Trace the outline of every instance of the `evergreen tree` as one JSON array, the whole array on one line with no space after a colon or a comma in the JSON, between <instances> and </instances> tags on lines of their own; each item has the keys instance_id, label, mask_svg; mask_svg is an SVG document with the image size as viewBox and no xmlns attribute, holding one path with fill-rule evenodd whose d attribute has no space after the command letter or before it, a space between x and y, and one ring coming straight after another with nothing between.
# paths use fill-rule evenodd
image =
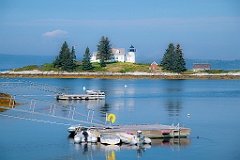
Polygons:
<instances>
[{"instance_id":1,"label":"evergreen tree","mask_svg":"<svg viewBox=\"0 0 240 160\"><path fill-rule=\"evenodd\" d=\"M177 44L176 47L175 54L174 69L175 72L179 73L183 72L187 70L185 66L186 64L186 63L183 57L182 49L180 48L180 44Z\"/></svg>"},{"instance_id":2,"label":"evergreen tree","mask_svg":"<svg viewBox=\"0 0 240 160\"><path fill-rule=\"evenodd\" d=\"M112 57L111 46L110 42L107 36L106 39L103 35L100 40L98 45L97 46L98 53L97 55L97 59L100 59L100 64L102 67L106 66L105 61L107 61L111 60Z\"/></svg>"},{"instance_id":3,"label":"evergreen tree","mask_svg":"<svg viewBox=\"0 0 240 160\"><path fill-rule=\"evenodd\" d=\"M172 71L173 69L174 56L174 52L175 48L173 43L170 43L167 50L166 51L164 55L160 64L163 68L165 70Z\"/></svg>"},{"instance_id":4,"label":"evergreen tree","mask_svg":"<svg viewBox=\"0 0 240 160\"><path fill-rule=\"evenodd\" d=\"M88 46L85 51L84 57L82 63L83 61L82 69L85 70L89 70L93 69L93 67L90 61L90 52Z\"/></svg>"},{"instance_id":5,"label":"evergreen tree","mask_svg":"<svg viewBox=\"0 0 240 160\"><path fill-rule=\"evenodd\" d=\"M167 50L166 51L164 55L160 64L163 68L165 70L166 70L179 73L186 71L185 65L186 65L185 61L183 57L182 49L181 49L179 44L177 44L176 49L173 43L170 43Z\"/></svg>"},{"instance_id":6,"label":"evergreen tree","mask_svg":"<svg viewBox=\"0 0 240 160\"><path fill-rule=\"evenodd\" d=\"M65 41L62 46L58 56L56 58L54 62L53 63L54 67L60 69L64 71L74 71L76 68L75 59L76 61L75 51L73 47L71 53L70 50L66 41Z\"/></svg>"},{"instance_id":7,"label":"evergreen tree","mask_svg":"<svg viewBox=\"0 0 240 160\"><path fill-rule=\"evenodd\" d=\"M61 66L61 64L59 56L56 56L56 58L54 62L53 63L54 68L60 68Z\"/></svg>"},{"instance_id":8,"label":"evergreen tree","mask_svg":"<svg viewBox=\"0 0 240 160\"><path fill-rule=\"evenodd\" d=\"M100 61L100 66L102 67L106 67L106 64L104 58L101 58Z\"/></svg>"},{"instance_id":9,"label":"evergreen tree","mask_svg":"<svg viewBox=\"0 0 240 160\"><path fill-rule=\"evenodd\" d=\"M76 62L75 47L73 45L72 48L70 55L70 59L74 60L72 61L75 62Z\"/></svg>"}]
</instances>

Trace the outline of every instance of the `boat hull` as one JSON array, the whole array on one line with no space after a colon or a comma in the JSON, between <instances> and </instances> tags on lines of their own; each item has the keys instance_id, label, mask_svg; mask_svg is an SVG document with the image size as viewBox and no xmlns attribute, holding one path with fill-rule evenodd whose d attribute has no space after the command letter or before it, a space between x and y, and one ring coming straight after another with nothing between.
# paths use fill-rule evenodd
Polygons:
<instances>
[{"instance_id":1,"label":"boat hull","mask_svg":"<svg viewBox=\"0 0 240 160\"><path fill-rule=\"evenodd\" d=\"M70 134L74 134L79 127L79 125L72 125L74 126L70 126L68 129L68 131Z\"/></svg>"},{"instance_id":2,"label":"boat hull","mask_svg":"<svg viewBox=\"0 0 240 160\"><path fill-rule=\"evenodd\" d=\"M100 141L102 144L111 145L115 145L120 143L121 141L119 136L112 134L102 134L104 135L100 135Z\"/></svg>"},{"instance_id":3,"label":"boat hull","mask_svg":"<svg viewBox=\"0 0 240 160\"><path fill-rule=\"evenodd\" d=\"M136 145L137 144L137 140L136 136L131 134L125 133L119 133L117 134L120 138L122 143L124 143L132 145Z\"/></svg>"},{"instance_id":4,"label":"boat hull","mask_svg":"<svg viewBox=\"0 0 240 160\"><path fill-rule=\"evenodd\" d=\"M92 133L88 131L80 131L82 132L78 132L74 137L74 143L97 143L98 140L97 136Z\"/></svg>"}]
</instances>

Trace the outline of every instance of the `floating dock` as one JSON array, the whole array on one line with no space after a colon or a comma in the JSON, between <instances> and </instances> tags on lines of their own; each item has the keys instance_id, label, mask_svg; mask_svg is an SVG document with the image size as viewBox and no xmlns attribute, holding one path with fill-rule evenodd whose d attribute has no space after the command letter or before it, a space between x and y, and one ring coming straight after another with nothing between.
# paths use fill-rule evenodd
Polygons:
<instances>
[{"instance_id":1,"label":"floating dock","mask_svg":"<svg viewBox=\"0 0 240 160\"><path fill-rule=\"evenodd\" d=\"M122 125L114 126L107 128L102 128L94 129L93 131L99 138L100 134L107 134L105 133L111 134L115 134L121 132L130 132L136 135L138 130L142 131L143 136L144 136L148 137L152 139L167 138L175 138L177 137L182 138L186 138L188 134L189 135L191 134L190 129L191 128L180 127L179 124L176 126L165 125L159 124L136 124L132 125Z\"/></svg>"}]
</instances>

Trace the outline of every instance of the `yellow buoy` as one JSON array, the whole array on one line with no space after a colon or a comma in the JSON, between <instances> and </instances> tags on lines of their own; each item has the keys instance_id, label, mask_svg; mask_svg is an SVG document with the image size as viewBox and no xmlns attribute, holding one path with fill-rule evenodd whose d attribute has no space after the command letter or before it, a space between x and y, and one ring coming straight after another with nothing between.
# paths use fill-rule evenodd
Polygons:
<instances>
[{"instance_id":1,"label":"yellow buoy","mask_svg":"<svg viewBox=\"0 0 240 160\"><path fill-rule=\"evenodd\" d=\"M112 122L110 123L114 123L116 119L116 118L115 114L109 114L107 117L107 121L111 122L110 121Z\"/></svg>"}]
</instances>

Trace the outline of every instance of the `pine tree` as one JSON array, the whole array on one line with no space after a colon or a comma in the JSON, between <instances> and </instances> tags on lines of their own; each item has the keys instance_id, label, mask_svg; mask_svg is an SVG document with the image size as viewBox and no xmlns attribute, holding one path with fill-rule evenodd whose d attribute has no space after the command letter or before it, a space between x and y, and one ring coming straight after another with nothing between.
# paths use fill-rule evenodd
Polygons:
<instances>
[{"instance_id":1,"label":"pine tree","mask_svg":"<svg viewBox=\"0 0 240 160\"><path fill-rule=\"evenodd\" d=\"M105 39L105 60L111 60L112 58L112 53L110 41L107 36Z\"/></svg>"},{"instance_id":2,"label":"pine tree","mask_svg":"<svg viewBox=\"0 0 240 160\"><path fill-rule=\"evenodd\" d=\"M104 58L101 58L100 61L100 66L102 67L106 67L106 64Z\"/></svg>"},{"instance_id":3,"label":"pine tree","mask_svg":"<svg viewBox=\"0 0 240 160\"><path fill-rule=\"evenodd\" d=\"M177 44L176 47L175 54L176 58L175 56L174 67L174 71L178 73L180 73L186 71L186 66L185 68L186 63L183 57L182 49L180 48L180 44Z\"/></svg>"},{"instance_id":4,"label":"pine tree","mask_svg":"<svg viewBox=\"0 0 240 160\"><path fill-rule=\"evenodd\" d=\"M90 52L88 46L85 51L84 57L82 63L83 61L82 69L85 70L92 70L93 68L93 67L90 61Z\"/></svg>"},{"instance_id":5,"label":"pine tree","mask_svg":"<svg viewBox=\"0 0 240 160\"><path fill-rule=\"evenodd\" d=\"M98 53L97 55L97 59L100 59L100 64L102 67L106 66L105 61L107 61L111 60L112 57L111 46L110 42L107 36L106 39L103 35L100 40L98 45L97 46Z\"/></svg>"},{"instance_id":6,"label":"pine tree","mask_svg":"<svg viewBox=\"0 0 240 160\"><path fill-rule=\"evenodd\" d=\"M56 56L56 58L54 62L53 63L54 68L60 68L61 66L61 64L59 56L60 55Z\"/></svg>"},{"instance_id":7,"label":"pine tree","mask_svg":"<svg viewBox=\"0 0 240 160\"><path fill-rule=\"evenodd\" d=\"M163 68L165 70L172 71L173 69L174 56L174 52L175 48L173 43L170 43L167 50L166 51L164 55L160 64Z\"/></svg>"},{"instance_id":8,"label":"pine tree","mask_svg":"<svg viewBox=\"0 0 240 160\"><path fill-rule=\"evenodd\" d=\"M166 70L179 73L186 71L185 65L186 65L185 61L183 57L182 49L180 48L180 44L177 44L176 49L173 43L170 43L167 50L166 51L164 55L160 64L163 68L165 70Z\"/></svg>"},{"instance_id":9,"label":"pine tree","mask_svg":"<svg viewBox=\"0 0 240 160\"><path fill-rule=\"evenodd\" d=\"M74 61L72 62L76 62L75 48L73 45L72 48L70 55L70 59Z\"/></svg>"},{"instance_id":10,"label":"pine tree","mask_svg":"<svg viewBox=\"0 0 240 160\"><path fill-rule=\"evenodd\" d=\"M65 41L62 46L58 56L56 58L54 62L53 63L54 67L64 71L74 71L76 68L75 59L76 61L75 51L73 47L71 53L70 50L66 41Z\"/></svg>"}]
</instances>

